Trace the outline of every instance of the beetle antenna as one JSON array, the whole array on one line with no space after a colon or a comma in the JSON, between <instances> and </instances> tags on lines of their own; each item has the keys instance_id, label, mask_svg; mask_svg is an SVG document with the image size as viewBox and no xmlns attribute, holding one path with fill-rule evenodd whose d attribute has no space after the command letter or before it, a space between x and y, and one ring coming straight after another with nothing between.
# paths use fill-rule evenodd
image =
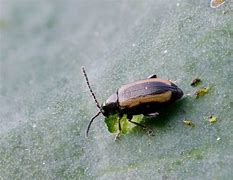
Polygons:
<instances>
[{"instance_id":1,"label":"beetle antenna","mask_svg":"<svg viewBox=\"0 0 233 180\"><path fill-rule=\"evenodd\" d=\"M82 70L87 84L90 91L95 101L98 108L101 109L101 108L94 93L91 87L90 88L90 84L85 70L84 66L82 66Z\"/></svg>"},{"instance_id":2,"label":"beetle antenna","mask_svg":"<svg viewBox=\"0 0 233 180\"><path fill-rule=\"evenodd\" d=\"M94 119L100 115L101 113L101 111L99 111L90 121L87 127L85 134L85 138L87 138L88 137L88 133L92 123L93 123Z\"/></svg>"}]
</instances>

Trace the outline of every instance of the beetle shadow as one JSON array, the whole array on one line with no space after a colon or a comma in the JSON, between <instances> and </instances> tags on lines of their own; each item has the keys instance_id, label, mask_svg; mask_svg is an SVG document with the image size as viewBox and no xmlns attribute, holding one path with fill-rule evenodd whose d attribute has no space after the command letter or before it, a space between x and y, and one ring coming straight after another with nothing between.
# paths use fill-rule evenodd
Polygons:
<instances>
[{"instance_id":1,"label":"beetle shadow","mask_svg":"<svg viewBox=\"0 0 233 180\"><path fill-rule=\"evenodd\" d=\"M187 103L186 99L183 99L179 101L172 105L167 107L166 109L158 113L160 114L155 117L152 117L144 116L142 120L143 120L143 124L149 127L158 127L163 128L167 127L170 120L175 118L171 118L175 116L179 119L183 119L185 115L186 112L185 111L182 107L184 107L184 103L185 105Z\"/></svg>"}]
</instances>

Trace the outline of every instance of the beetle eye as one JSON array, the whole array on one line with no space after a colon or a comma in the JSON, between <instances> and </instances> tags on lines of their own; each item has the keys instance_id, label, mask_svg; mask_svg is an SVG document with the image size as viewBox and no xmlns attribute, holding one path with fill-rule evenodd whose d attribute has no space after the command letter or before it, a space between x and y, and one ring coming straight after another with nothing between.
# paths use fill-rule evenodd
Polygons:
<instances>
[{"instance_id":1,"label":"beetle eye","mask_svg":"<svg viewBox=\"0 0 233 180\"><path fill-rule=\"evenodd\" d=\"M109 114L107 110L105 105L103 104L101 107L101 112L104 116L108 116Z\"/></svg>"}]
</instances>

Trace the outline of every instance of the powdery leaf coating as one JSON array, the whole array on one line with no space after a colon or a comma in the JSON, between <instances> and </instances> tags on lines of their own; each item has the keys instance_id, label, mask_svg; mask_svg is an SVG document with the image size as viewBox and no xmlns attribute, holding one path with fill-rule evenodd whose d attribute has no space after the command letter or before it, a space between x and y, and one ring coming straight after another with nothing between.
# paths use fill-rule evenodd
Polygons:
<instances>
[{"instance_id":1,"label":"powdery leaf coating","mask_svg":"<svg viewBox=\"0 0 233 180\"><path fill-rule=\"evenodd\" d=\"M221 8L213 9L209 7L209 2L201 0L184 0L180 1L162 0L149 0L87 1L81 0L55 1L3 0L0 4L0 154L0 179L76 179L87 180L132 179L136 180L153 179L233 179L232 169L233 165L233 132L232 68L233 46L233 5L227 1ZM132 127L127 136L123 135L118 144L114 140L115 134L109 133L102 115L95 119L90 130L88 139L84 139L84 133L90 119L99 111L88 89L80 67L86 67L91 86L96 95L97 100L101 103L119 87L123 84L139 79L144 79L150 74L156 74L160 77L165 77L174 82L183 90L185 94L193 92L194 88L190 86L190 80L199 75L203 81L204 86L211 85L211 92L197 100L188 97L176 103L169 109L155 118L142 119L143 123L152 128L154 136L149 138L144 131L137 127ZM211 111L219 120L214 125L210 125L207 119L203 120ZM195 128L186 127L181 121L187 117L194 122Z\"/></svg>"}]
</instances>

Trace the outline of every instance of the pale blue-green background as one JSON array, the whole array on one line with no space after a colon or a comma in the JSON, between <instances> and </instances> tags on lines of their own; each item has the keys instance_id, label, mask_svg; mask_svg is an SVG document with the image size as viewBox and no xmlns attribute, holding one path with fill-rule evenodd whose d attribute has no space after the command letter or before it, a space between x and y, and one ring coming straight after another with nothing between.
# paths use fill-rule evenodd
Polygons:
<instances>
[{"instance_id":1,"label":"pale blue-green background","mask_svg":"<svg viewBox=\"0 0 233 180\"><path fill-rule=\"evenodd\" d=\"M70 0L66 1L58 0L0 0L0 179L135 179L232 179L233 155L233 100L232 96L233 72L233 2L229 0L222 7L215 9L210 9L209 1L195 0L145 0L122 0L82 1ZM193 94L197 88L190 87L190 81L199 76L203 81L202 86L211 86L210 92L198 100L188 97L177 103L168 112L156 119L148 120L147 123L154 131L155 136L149 139L143 130L136 128L130 133L122 137L119 143L114 142L114 134L110 134L105 125L103 116L98 117L92 126L89 139L85 142L83 134L90 119L98 110L87 88L80 69L84 64L93 88L100 102L104 100L122 84L144 78L151 74L155 73L160 77L174 81L184 90L185 94ZM218 117L218 122L212 125L207 121L208 115L214 115ZM181 122L185 118L191 119L196 127L186 126Z\"/></svg>"}]
</instances>

